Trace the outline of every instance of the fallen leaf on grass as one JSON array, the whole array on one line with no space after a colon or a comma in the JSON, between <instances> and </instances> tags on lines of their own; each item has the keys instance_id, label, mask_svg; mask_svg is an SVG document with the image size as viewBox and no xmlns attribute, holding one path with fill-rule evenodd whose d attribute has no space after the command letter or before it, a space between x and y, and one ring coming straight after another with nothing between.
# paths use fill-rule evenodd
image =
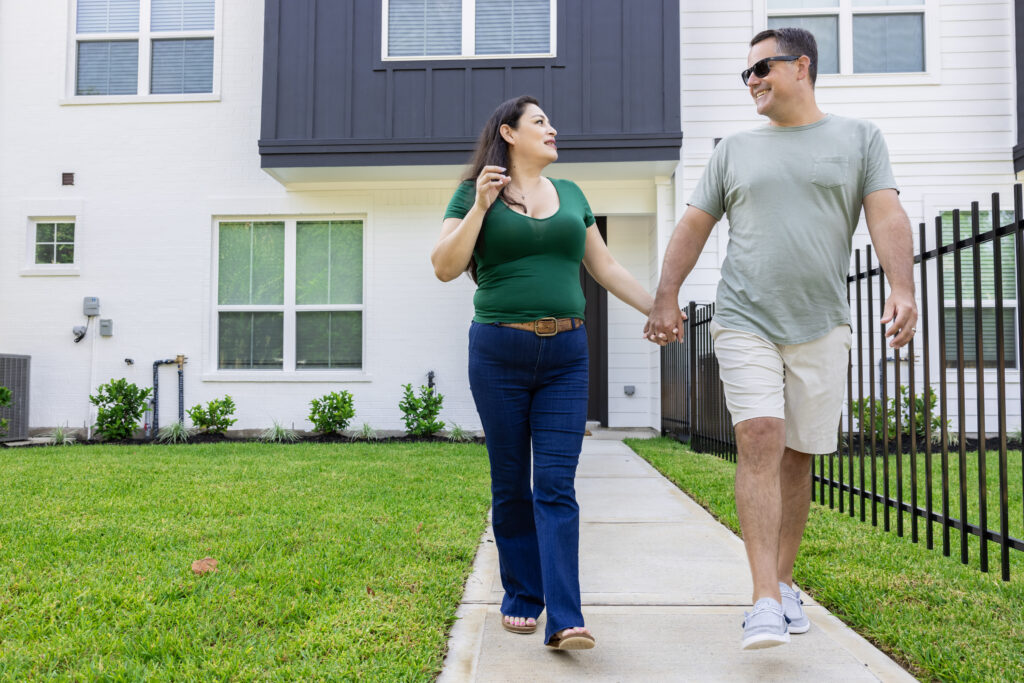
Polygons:
<instances>
[{"instance_id":1,"label":"fallen leaf on grass","mask_svg":"<svg viewBox=\"0 0 1024 683\"><path fill-rule=\"evenodd\" d=\"M217 570L218 561L211 557L206 557L202 559L194 561L191 566L193 573L197 575L203 575L209 573L215 573Z\"/></svg>"},{"instance_id":2,"label":"fallen leaf on grass","mask_svg":"<svg viewBox=\"0 0 1024 683\"><path fill-rule=\"evenodd\" d=\"M423 528L424 525L421 521L417 526L414 533L419 534Z\"/></svg>"},{"instance_id":3,"label":"fallen leaf on grass","mask_svg":"<svg viewBox=\"0 0 1024 683\"><path fill-rule=\"evenodd\" d=\"M367 584L366 589L367 594L371 596L375 596L376 595L374 590L368 585Z\"/></svg>"}]
</instances>

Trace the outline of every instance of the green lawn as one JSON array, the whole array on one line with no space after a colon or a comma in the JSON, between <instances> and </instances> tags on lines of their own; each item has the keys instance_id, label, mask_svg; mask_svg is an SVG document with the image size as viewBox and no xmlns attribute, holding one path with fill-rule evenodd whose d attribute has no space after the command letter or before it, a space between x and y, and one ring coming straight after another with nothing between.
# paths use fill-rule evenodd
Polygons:
<instances>
[{"instance_id":1,"label":"green lawn","mask_svg":"<svg viewBox=\"0 0 1024 683\"><path fill-rule=\"evenodd\" d=\"M487 461L483 446L438 444L328 444L282 445L224 443L180 446L111 446L1 450L0 460L0 679L143 680L350 680L432 680L441 668L446 640L483 529L490 500ZM218 572L196 577L190 563L207 555L219 560Z\"/></svg>"},{"instance_id":2,"label":"green lawn","mask_svg":"<svg viewBox=\"0 0 1024 683\"><path fill-rule=\"evenodd\" d=\"M1024 558L1015 550L1011 582L1001 582L997 571L986 574L924 546L896 536L824 507L814 504L794 575L801 587L851 627L886 651L918 677L926 680L979 681L1024 681ZM717 457L694 453L672 439L628 440L630 446L729 527L739 532L733 494L735 465Z\"/></svg>"},{"instance_id":3,"label":"green lawn","mask_svg":"<svg viewBox=\"0 0 1024 683\"><path fill-rule=\"evenodd\" d=\"M1024 540L1024 520L1021 452L1013 451L1007 455L1007 509L1009 536ZM986 484L987 528L997 532L1000 528L1000 486L998 453L987 452L986 457ZM980 471L977 452L967 452L964 473L965 496L968 522L977 525L980 518L978 475ZM902 502L912 503L913 477L911 456L905 452L899 459L903 477L898 476L896 454L889 454L888 497L898 499L897 482L902 479ZM865 517L870 522L872 515L871 490L884 496L886 479L882 455L876 455L873 464L870 455L864 458L864 488L868 493L865 503ZM961 517L959 452L948 453L949 515L957 520ZM942 455L934 452L931 457L932 473L931 479L932 511L941 513L942 508ZM917 496L916 505L926 509L927 469L927 456L919 452L913 460L916 465ZM821 467L827 477L831 460L832 478L839 480L839 456L815 457L815 468ZM967 540L970 565L979 568L980 542L979 536L969 535ZM1001 548L998 543L988 541L989 570L998 574ZM1010 549L1011 572L1024 572L1024 553ZM950 553L960 560L960 534L956 529L950 528ZM934 546L942 549L942 526L933 521ZM854 455L854 487L862 488L859 458ZM903 511L904 535L911 536L912 520L909 511ZM917 522L920 543L926 541L926 522L920 515ZM898 526L898 511L893 507L889 509L890 528L896 532ZM845 454L842 459L844 484L850 482L849 461ZM877 505L877 525L884 526L884 509L880 501ZM859 520L861 502L858 494L854 497L855 514ZM828 505L829 491L826 485L824 504ZM849 491L844 494L844 506L849 502ZM875 472L874 490L871 478L872 466ZM816 485L816 496L820 497L820 485ZM834 505L838 507L838 489Z\"/></svg>"}]
</instances>

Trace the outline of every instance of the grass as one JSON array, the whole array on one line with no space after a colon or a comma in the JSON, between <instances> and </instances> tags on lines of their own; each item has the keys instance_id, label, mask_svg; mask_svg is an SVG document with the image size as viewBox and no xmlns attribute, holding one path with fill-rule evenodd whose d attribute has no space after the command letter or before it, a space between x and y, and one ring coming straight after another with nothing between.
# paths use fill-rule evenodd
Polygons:
<instances>
[{"instance_id":1,"label":"grass","mask_svg":"<svg viewBox=\"0 0 1024 683\"><path fill-rule=\"evenodd\" d=\"M1007 512L1009 533L1012 538L1024 539L1024 491L1021 451L1010 451L1007 458ZM987 452L986 457L986 487L987 527L998 533L1000 526L998 453ZM978 524L980 516L978 476L979 469L977 452L967 452L964 482L968 523ZM898 476L896 455L889 455L889 498L897 499L897 482L902 479L902 502L911 503L913 485L910 454L903 453L900 458L902 477ZM955 450L948 455L949 513L951 518L961 519L959 454ZM932 453L932 511L942 513L942 454ZM926 509L926 455L919 453L915 457L917 472L917 506ZM832 479L839 480L839 456L815 457L815 468L821 467L828 477L831 463ZM878 454L874 460L875 490L881 495L885 494L885 476L883 458ZM980 539L970 534L967 540L970 566L979 567ZM998 542L988 541L989 569L998 573L1000 549ZM1010 549L1011 573L1024 572L1024 553ZM960 558L960 533L950 528L950 552ZM868 455L865 459L865 487L870 497L872 462ZM942 548L942 526L933 521L934 545ZM905 536L912 534L912 521L909 511L902 513ZM854 455L854 486L862 487L859 469L859 458ZM919 538L924 543L926 536L926 522L920 516L917 521ZM848 457L843 456L843 483L849 483L850 478ZM899 513L890 507L890 529L897 530ZM884 527L884 509L879 502L877 506L877 524ZM870 522L873 513L869 496L865 503L866 519ZM859 520L860 498L855 495L855 513ZM825 495L826 505L829 493L826 486Z\"/></svg>"},{"instance_id":2,"label":"grass","mask_svg":"<svg viewBox=\"0 0 1024 683\"><path fill-rule=\"evenodd\" d=\"M483 446L430 444L314 444L290 445L223 443L181 446L108 446L4 450L0 459L0 680L62 679L79 680L432 680L441 668L446 640L486 519L489 502L488 466ZM216 573L194 576L190 563L209 555L220 562Z\"/></svg>"},{"instance_id":3,"label":"grass","mask_svg":"<svg viewBox=\"0 0 1024 683\"><path fill-rule=\"evenodd\" d=\"M960 681L1024 680L1024 563L1016 556L1010 583L999 580L998 572L986 574L917 543L814 504L796 565L795 580L804 590L859 633L872 641L920 679ZM672 439L627 440L631 447L730 528L739 533L733 493L735 465L712 455L697 454Z\"/></svg>"}]
</instances>

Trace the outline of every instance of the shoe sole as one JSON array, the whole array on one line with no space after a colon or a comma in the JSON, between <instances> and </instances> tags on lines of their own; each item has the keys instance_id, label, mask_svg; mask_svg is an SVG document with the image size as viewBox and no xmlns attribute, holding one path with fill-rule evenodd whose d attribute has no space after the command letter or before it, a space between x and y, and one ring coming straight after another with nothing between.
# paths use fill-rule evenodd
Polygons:
<instances>
[{"instance_id":1,"label":"shoe sole","mask_svg":"<svg viewBox=\"0 0 1024 683\"><path fill-rule=\"evenodd\" d=\"M791 623L787 629L790 634L802 634L807 632L810 628L810 624L809 622L799 627L794 627Z\"/></svg>"},{"instance_id":2,"label":"shoe sole","mask_svg":"<svg viewBox=\"0 0 1024 683\"><path fill-rule=\"evenodd\" d=\"M545 644L549 647L559 650L587 650L595 647L595 639L582 636L571 636L557 640Z\"/></svg>"},{"instance_id":3,"label":"shoe sole","mask_svg":"<svg viewBox=\"0 0 1024 683\"><path fill-rule=\"evenodd\" d=\"M742 650L751 650L768 648L785 644L790 642L788 631L785 635L771 634L760 634L743 639Z\"/></svg>"}]
</instances>

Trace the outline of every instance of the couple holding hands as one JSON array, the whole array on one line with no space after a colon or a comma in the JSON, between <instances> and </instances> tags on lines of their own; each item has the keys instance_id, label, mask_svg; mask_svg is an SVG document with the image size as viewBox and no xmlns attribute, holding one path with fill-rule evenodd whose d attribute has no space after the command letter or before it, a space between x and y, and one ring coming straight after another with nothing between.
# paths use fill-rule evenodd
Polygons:
<instances>
[{"instance_id":1,"label":"couple holding hands","mask_svg":"<svg viewBox=\"0 0 1024 683\"><path fill-rule=\"evenodd\" d=\"M557 649L591 649L596 643L582 616L578 566L579 514L573 483L585 429L588 393L588 358L580 264L608 291L648 317L642 336L659 346L682 340L684 327L677 296L719 218L729 217L729 245L721 273L711 331L737 439L736 503L753 581L752 608L743 622L742 649L776 646L811 628L792 583L793 567L809 511L811 455L835 452L852 334L845 285L853 236L862 210L891 289L881 318L894 349L909 343L916 325L911 227L899 201L883 137L872 123L822 113L815 100L817 49L812 34L799 28L765 30L753 38L742 79L766 125L731 136L718 144L668 244L655 297L610 255L585 196L574 183L541 175L557 159L556 130L536 100L526 95L501 104L483 128L469 172L452 197L431 259L438 279L450 281L468 270L477 285L469 337L469 381L486 438L491 470L494 531L504 592L502 626L512 633L533 634L542 610L547 609L544 644Z\"/></svg>"}]
</instances>

